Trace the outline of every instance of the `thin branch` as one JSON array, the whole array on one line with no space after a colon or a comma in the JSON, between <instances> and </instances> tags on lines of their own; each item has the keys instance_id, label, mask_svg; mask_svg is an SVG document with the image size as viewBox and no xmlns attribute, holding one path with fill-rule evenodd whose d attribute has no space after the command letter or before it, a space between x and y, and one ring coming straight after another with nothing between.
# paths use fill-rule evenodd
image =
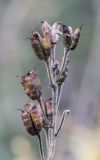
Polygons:
<instances>
[{"instance_id":1,"label":"thin branch","mask_svg":"<svg viewBox=\"0 0 100 160\"><path fill-rule=\"evenodd\" d=\"M51 57L52 64L54 64L55 60L55 52L56 46L55 44L52 48Z\"/></svg>"},{"instance_id":2,"label":"thin branch","mask_svg":"<svg viewBox=\"0 0 100 160\"><path fill-rule=\"evenodd\" d=\"M57 91L56 102L57 103L56 110L56 114L57 114L59 106L60 99L61 97L62 85L58 85L57 87Z\"/></svg>"},{"instance_id":3,"label":"thin branch","mask_svg":"<svg viewBox=\"0 0 100 160\"><path fill-rule=\"evenodd\" d=\"M37 135L38 138L40 151L41 156L41 160L45 160L44 155L43 147L40 134Z\"/></svg>"},{"instance_id":4,"label":"thin branch","mask_svg":"<svg viewBox=\"0 0 100 160\"><path fill-rule=\"evenodd\" d=\"M64 54L61 66L60 73L62 73L62 72L66 66L67 61L70 51L70 50L65 47L64 50Z\"/></svg>"},{"instance_id":5,"label":"thin branch","mask_svg":"<svg viewBox=\"0 0 100 160\"><path fill-rule=\"evenodd\" d=\"M65 110L63 113L59 127L56 133L55 132L55 137L57 137L59 133L62 128L65 118L66 114L69 114L70 110Z\"/></svg>"},{"instance_id":6,"label":"thin branch","mask_svg":"<svg viewBox=\"0 0 100 160\"><path fill-rule=\"evenodd\" d=\"M45 62L47 70L48 76L50 83L50 84L54 91L55 93L55 88L54 81L51 71L50 67L49 60Z\"/></svg>"},{"instance_id":7,"label":"thin branch","mask_svg":"<svg viewBox=\"0 0 100 160\"><path fill-rule=\"evenodd\" d=\"M51 84L52 90L52 102L53 116L52 122L53 128L49 128L48 133L48 141L49 147L48 151L49 149L48 156L48 160L51 160L52 158L55 146L55 140L54 139L55 137L54 132L55 134L56 122L56 116L55 118L56 114L55 116L56 101L56 89L57 89L54 83L55 83L55 78L53 72L52 70L51 72L51 67L55 60L55 51L53 48L52 51L51 56L53 56L53 57L49 57L51 58L47 61L46 62L46 66L49 80Z\"/></svg>"},{"instance_id":8,"label":"thin branch","mask_svg":"<svg viewBox=\"0 0 100 160\"><path fill-rule=\"evenodd\" d=\"M57 84L57 89L56 102L57 103L56 110L56 114L57 114L59 106L60 99L61 97L62 87L68 74L68 68L69 62L68 58L70 51L66 48L64 48L64 54L61 67L60 70L60 72L58 76L58 80L60 77L61 75L62 77L63 71L65 73L64 77L62 78L64 78L62 82L61 80L61 82Z\"/></svg>"},{"instance_id":9,"label":"thin branch","mask_svg":"<svg viewBox=\"0 0 100 160\"><path fill-rule=\"evenodd\" d=\"M40 99L38 101L40 105L43 116L45 120L46 125L50 126L51 125L46 116L44 108L45 108L44 105L42 98L41 96Z\"/></svg>"}]
</instances>

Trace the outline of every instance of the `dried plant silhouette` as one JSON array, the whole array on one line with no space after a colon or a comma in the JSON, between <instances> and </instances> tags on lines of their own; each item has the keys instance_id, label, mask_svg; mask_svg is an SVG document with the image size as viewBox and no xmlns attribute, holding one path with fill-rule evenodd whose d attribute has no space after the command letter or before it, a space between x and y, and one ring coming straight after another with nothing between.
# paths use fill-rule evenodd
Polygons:
<instances>
[{"instance_id":1,"label":"dried plant silhouette","mask_svg":"<svg viewBox=\"0 0 100 160\"><path fill-rule=\"evenodd\" d=\"M36 31L32 28L32 34L31 38L26 38L31 40L31 44L34 52L38 58L44 62L47 70L47 74L49 79L50 86L52 90L52 95L53 96L46 100L45 101L42 97L41 82L37 74L34 70L29 71L26 75L20 77L21 83L27 96L32 100L37 102L37 103L34 107L32 103L29 103L26 104L20 109L22 113L21 114L23 122L24 125L28 133L33 136L37 136L39 141L40 150L41 156L41 160L52 160L55 149L56 141L60 131L63 125L64 121L66 115L69 114L70 110L64 110L63 113L59 126L57 128L57 119L59 107L59 103L61 98L62 88L66 79L68 75L69 57L71 53L76 47L79 41L80 35L81 30L82 26L73 30L71 26L64 24L61 22L56 22L51 26L49 25L47 21L41 21L42 36ZM64 52L63 57L60 64L56 58L56 45L58 41L60 38L63 39L64 48ZM46 134L46 136L45 136L47 144L47 156L45 156L43 148L42 141L41 130L43 129Z\"/></svg>"}]
</instances>

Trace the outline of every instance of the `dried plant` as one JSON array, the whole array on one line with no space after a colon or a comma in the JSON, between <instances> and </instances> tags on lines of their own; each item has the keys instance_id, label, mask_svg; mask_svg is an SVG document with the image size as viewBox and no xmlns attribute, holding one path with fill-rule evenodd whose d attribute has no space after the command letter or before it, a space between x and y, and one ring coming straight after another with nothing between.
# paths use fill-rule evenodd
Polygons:
<instances>
[{"instance_id":1,"label":"dried plant","mask_svg":"<svg viewBox=\"0 0 100 160\"><path fill-rule=\"evenodd\" d=\"M59 127L57 127L57 119L59 107L60 97L61 99L62 88L68 75L69 57L71 51L75 49L79 41L82 24L81 27L77 28L73 31L72 27L62 23L63 22L56 22L51 26L49 25L47 21L41 21L42 36L36 31L32 28L32 34L31 38L26 38L31 40L32 47L37 57L44 62L46 67L49 80L50 86L52 89L52 97L46 100L42 100L42 93L41 88L42 88L40 80L37 74L34 70L29 71L26 75L20 77L21 81L21 83L27 96L32 100L37 102L37 103L34 107L32 103L25 104L21 109L20 109L22 113L21 115L22 117L23 123L28 133L33 136L37 136L39 141L41 157L41 160L52 160L55 148L57 136L58 136L61 129L63 125L66 114L69 114L70 110L64 110L63 113ZM55 54L56 54L56 45L58 41L61 37L63 38L64 50L64 54L62 59L61 64L57 61ZM48 152L47 157L44 154L42 142L41 132L42 128L46 134L45 138L46 138Z\"/></svg>"}]
</instances>

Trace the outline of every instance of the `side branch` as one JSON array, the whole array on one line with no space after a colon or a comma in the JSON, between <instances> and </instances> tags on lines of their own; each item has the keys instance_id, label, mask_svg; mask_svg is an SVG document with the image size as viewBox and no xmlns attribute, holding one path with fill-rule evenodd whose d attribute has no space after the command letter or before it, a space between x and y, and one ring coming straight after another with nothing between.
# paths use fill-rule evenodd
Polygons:
<instances>
[{"instance_id":1,"label":"side branch","mask_svg":"<svg viewBox=\"0 0 100 160\"><path fill-rule=\"evenodd\" d=\"M63 113L59 127L56 133L55 132L55 137L57 137L59 133L62 128L65 118L66 114L69 114L70 110L65 110Z\"/></svg>"},{"instance_id":2,"label":"side branch","mask_svg":"<svg viewBox=\"0 0 100 160\"><path fill-rule=\"evenodd\" d=\"M68 56L70 52L70 50L69 49L65 47L64 50L64 54L61 66L60 73L61 74L64 69L65 69L68 58Z\"/></svg>"},{"instance_id":3,"label":"side branch","mask_svg":"<svg viewBox=\"0 0 100 160\"><path fill-rule=\"evenodd\" d=\"M55 92L55 88L57 87L55 87L53 78L50 67L51 67L49 61L49 60L45 62L46 66L49 79L51 87L52 87L54 92Z\"/></svg>"}]
</instances>

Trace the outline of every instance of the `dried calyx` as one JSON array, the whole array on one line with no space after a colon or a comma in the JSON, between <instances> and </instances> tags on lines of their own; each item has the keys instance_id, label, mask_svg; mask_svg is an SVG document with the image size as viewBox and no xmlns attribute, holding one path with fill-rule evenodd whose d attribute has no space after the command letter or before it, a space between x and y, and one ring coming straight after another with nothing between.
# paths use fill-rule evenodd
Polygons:
<instances>
[{"instance_id":1,"label":"dried calyx","mask_svg":"<svg viewBox=\"0 0 100 160\"><path fill-rule=\"evenodd\" d=\"M73 29L69 26L62 24L63 28L63 40L65 47L69 49L70 50L74 50L78 44L80 37L81 30L83 25L82 25L78 28L76 28L73 32Z\"/></svg>"},{"instance_id":2,"label":"dried calyx","mask_svg":"<svg viewBox=\"0 0 100 160\"><path fill-rule=\"evenodd\" d=\"M52 106L52 99L50 98L51 99L47 99L44 103L45 111L48 121L52 124L53 118L53 112L54 110ZM44 123L44 127L45 129L45 125Z\"/></svg>"},{"instance_id":3,"label":"dried calyx","mask_svg":"<svg viewBox=\"0 0 100 160\"><path fill-rule=\"evenodd\" d=\"M22 111L21 117L22 116L23 123L28 133L34 136L39 134L42 129L42 128L46 128L47 127L47 123L46 125L45 120L41 111L41 108L39 103L36 104L38 105L35 105L34 107L32 103L28 103L26 104L21 108L23 109L19 109ZM49 122L52 123L52 117L53 113L52 106L52 101L51 99L47 99L44 103L44 105L45 113Z\"/></svg>"},{"instance_id":4,"label":"dried calyx","mask_svg":"<svg viewBox=\"0 0 100 160\"><path fill-rule=\"evenodd\" d=\"M21 76L21 83L24 89L26 94L30 99L34 100L38 100L40 97L42 93L41 90L41 83L39 78L36 72L32 70L30 71L26 74L27 75Z\"/></svg>"},{"instance_id":5,"label":"dried calyx","mask_svg":"<svg viewBox=\"0 0 100 160\"><path fill-rule=\"evenodd\" d=\"M43 122L40 109L37 107L32 105L34 104L30 103L29 104L25 104L23 107L21 116L22 116L23 123L28 133L34 136L39 134L43 126Z\"/></svg>"}]
</instances>

